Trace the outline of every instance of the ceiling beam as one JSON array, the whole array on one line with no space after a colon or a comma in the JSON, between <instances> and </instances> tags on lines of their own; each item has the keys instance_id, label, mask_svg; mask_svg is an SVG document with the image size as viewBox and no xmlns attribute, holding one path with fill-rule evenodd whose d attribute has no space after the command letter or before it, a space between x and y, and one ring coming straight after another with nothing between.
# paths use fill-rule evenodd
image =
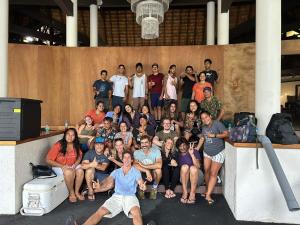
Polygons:
<instances>
[{"instance_id":1,"label":"ceiling beam","mask_svg":"<svg viewBox=\"0 0 300 225\"><path fill-rule=\"evenodd\" d=\"M73 2L70 0L54 0L54 1L59 7L63 12L65 14L68 16L73 16Z\"/></svg>"},{"instance_id":2,"label":"ceiling beam","mask_svg":"<svg viewBox=\"0 0 300 225\"><path fill-rule=\"evenodd\" d=\"M49 40L49 41L58 43L63 44L62 41L63 40L59 37L56 37L52 35L48 34L33 30L33 29L28 28L19 26L19 25L12 24L11 26L10 24L10 32L13 33L18 34L24 36L30 36L38 38L44 40Z\"/></svg>"}]
</instances>

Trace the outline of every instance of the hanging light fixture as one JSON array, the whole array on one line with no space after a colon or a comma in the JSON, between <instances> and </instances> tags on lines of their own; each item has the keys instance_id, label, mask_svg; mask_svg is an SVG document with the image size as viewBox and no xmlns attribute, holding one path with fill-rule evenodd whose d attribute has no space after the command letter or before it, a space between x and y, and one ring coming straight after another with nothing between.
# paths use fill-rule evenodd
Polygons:
<instances>
[{"instance_id":1,"label":"hanging light fixture","mask_svg":"<svg viewBox=\"0 0 300 225\"><path fill-rule=\"evenodd\" d=\"M163 22L164 20L164 14L169 8L169 3L173 0L127 0L131 5L131 10L136 13L136 21L142 28L142 32L141 37L144 39L154 39L159 37L159 24Z\"/></svg>"}]
</instances>

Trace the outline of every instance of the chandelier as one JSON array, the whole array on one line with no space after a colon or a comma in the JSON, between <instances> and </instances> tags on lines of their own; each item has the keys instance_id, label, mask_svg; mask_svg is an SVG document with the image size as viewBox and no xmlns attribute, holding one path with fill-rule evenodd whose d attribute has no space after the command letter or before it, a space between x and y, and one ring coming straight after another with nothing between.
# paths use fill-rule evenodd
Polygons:
<instances>
[{"instance_id":1,"label":"chandelier","mask_svg":"<svg viewBox=\"0 0 300 225\"><path fill-rule=\"evenodd\" d=\"M141 36L143 39L154 39L159 37L159 24L163 22L164 18L164 13L168 10L169 6L169 3L173 0L127 0L131 5L131 10L136 13L136 22L140 25L141 25L142 30L141 28L142 33Z\"/></svg>"}]
</instances>

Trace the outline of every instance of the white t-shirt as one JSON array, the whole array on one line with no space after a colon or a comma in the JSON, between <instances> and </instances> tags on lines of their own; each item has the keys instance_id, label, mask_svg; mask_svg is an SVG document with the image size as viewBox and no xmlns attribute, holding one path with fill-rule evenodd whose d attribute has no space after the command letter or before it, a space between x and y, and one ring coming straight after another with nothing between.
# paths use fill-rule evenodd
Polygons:
<instances>
[{"instance_id":1,"label":"white t-shirt","mask_svg":"<svg viewBox=\"0 0 300 225\"><path fill-rule=\"evenodd\" d=\"M144 74L141 76L140 77L135 74L132 78L133 86L133 92L132 97L135 98L141 97L145 97L145 87L146 79L146 75Z\"/></svg>"},{"instance_id":2,"label":"white t-shirt","mask_svg":"<svg viewBox=\"0 0 300 225\"><path fill-rule=\"evenodd\" d=\"M128 85L128 78L126 76L118 75L113 75L110 79L111 82L113 82L113 95L116 96L121 97L125 97L125 86Z\"/></svg>"}]
</instances>

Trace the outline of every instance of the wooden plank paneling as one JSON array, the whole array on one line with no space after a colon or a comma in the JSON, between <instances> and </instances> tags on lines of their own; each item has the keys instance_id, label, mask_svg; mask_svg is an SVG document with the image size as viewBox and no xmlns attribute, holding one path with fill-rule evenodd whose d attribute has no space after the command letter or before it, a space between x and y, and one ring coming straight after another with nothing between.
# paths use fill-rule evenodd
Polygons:
<instances>
[{"instance_id":1,"label":"wooden plank paneling","mask_svg":"<svg viewBox=\"0 0 300 225\"><path fill-rule=\"evenodd\" d=\"M169 65L176 64L178 74L182 72L187 65L192 65L197 72L203 70L203 62L205 58L211 58L213 62L212 68L218 71L220 79L216 86L216 95L223 101L227 117L231 117L234 112L245 111L254 111L255 93L255 43L219 46L167 46L159 47L155 46L139 47L108 47L90 48L86 47L78 48L54 47L9 44L9 97L18 97L40 99L44 102L42 106L42 125L46 122L53 126L63 125L65 119L74 124L84 115L82 114L94 106L92 87L93 81L98 78L99 70L104 69L108 70L109 76L116 73L118 64L125 64L128 76L135 71L135 64L141 61L144 65L144 70L147 74L151 73L151 65L155 62L159 63L161 72L167 73ZM282 46L282 54L300 54L300 40L295 41L283 41Z\"/></svg>"}]
</instances>

